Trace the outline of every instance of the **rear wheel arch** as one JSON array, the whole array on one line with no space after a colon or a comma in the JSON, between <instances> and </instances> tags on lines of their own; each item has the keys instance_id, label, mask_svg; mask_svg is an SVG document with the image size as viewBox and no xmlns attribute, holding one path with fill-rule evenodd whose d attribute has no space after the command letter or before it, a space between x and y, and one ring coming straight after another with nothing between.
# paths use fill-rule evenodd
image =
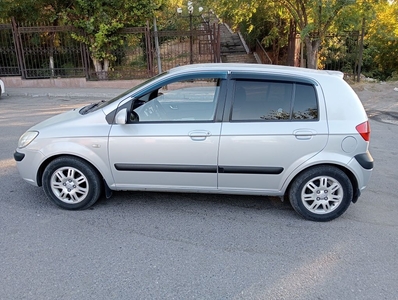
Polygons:
<instances>
[{"instance_id":1,"label":"rear wheel arch","mask_svg":"<svg viewBox=\"0 0 398 300\"><path fill-rule=\"evenodd\" d=\"M351 202L355 202L357 198L358 184L354 174L348 169L338 165L330 164L318 164L305 169L296 174L287 187L284 198L289 200L295 211L308 220L319 221L330 221L342 215L347 209ZM320 195L315 194L320 192Z\"/></svg>"},{"instance_id":2,"label":"rear wheel arch","mask_svg":"<svg viewBox=\"0 0 398 300\"><path fill-rule=\"evenodd\" d=\"M290 181L285 191L286 196L287 195L290 189L292 184L297 177L304 172L310 169L323 166L328 166L337 168L344 172L350 180L353 187L353 189L355 192L358 188L358 182L355 176L352 171L345 167L337 164L315 164L317 165L312 165L302 170L293 177Z\"/></svg>"}]
</instances>

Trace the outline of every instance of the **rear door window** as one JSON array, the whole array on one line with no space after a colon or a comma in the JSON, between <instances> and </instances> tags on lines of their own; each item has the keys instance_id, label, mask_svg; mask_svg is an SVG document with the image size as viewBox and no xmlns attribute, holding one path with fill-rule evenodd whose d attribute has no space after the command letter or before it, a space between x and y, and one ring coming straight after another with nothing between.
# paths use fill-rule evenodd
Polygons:
<instances>
[{"instance_id":1,"label":"rear door window","mask_svg":"<svg viewBox=\"0 0 398 300\"><path fill-rule=\"evenodd\" d=\"M290 82L253 80L235 80L233 96L233 106L230 118L231 121L266 121L289 120L313 120L318 118L318 109L316 93L313 85Z\"/></svg>"}]
</instances>

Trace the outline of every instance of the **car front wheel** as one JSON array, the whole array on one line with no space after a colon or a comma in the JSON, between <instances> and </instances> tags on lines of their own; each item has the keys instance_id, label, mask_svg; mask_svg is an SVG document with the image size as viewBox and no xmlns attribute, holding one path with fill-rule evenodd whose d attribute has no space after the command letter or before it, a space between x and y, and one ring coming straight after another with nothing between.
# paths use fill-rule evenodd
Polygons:
<instances>
[{"instance_id":1,"label":"car front wheel","mask_svg":"<svg viewBox=\"0 0 398 300\"><path fill-rule=\"evenodd\" d=\"M59 157L53 160L44 170L42 179L43 183L43 187L46 194L54 203L63 208L72 210L88 208L97 201L101 193L102 182L97 170L88 163L81 159L74 157L66 156L68 157Z\"/></svg>"},{"instance_id":2,"label":"car front wheel","mask_svg":"<svg viewBox=\"0 0 398 300\"><path fill-rule=\"evenodd\" d=\"M330 221L342 215L348 208L353 198L353 188L350 180L346 174L341 170L332 166L321 166L309 169L297 176L290 188L288 196L291 204L295 211L308 220L317 221Z\"/></svg>"}]
</instances>

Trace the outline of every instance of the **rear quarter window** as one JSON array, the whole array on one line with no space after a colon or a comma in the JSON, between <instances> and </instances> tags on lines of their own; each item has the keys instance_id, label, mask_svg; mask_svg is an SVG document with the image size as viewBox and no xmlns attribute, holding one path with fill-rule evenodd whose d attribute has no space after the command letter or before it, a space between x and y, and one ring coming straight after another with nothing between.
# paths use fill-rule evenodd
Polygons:
<instances>
[{"instance_id":1,"label":"rear quarter window","mask_svg":"<svg viewBox=\"0 0 398 300\"><path fill-rule=\"evenodd\" d=\"M316 95L316 91L312 85L296 84L294 101L292 119L295 120L313 120L318 119L318 104Z\"/></svg>"}]
</instances>

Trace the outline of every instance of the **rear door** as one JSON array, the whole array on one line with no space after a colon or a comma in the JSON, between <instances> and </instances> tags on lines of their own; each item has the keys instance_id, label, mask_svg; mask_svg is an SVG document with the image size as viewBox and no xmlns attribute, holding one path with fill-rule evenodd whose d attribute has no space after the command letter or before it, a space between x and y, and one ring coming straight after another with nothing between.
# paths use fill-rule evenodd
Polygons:
<instances>
[{"instance_id":1,"label":"rear door","mask_svg":"<svg viewBox=\"0 0 398 300\"><path fill-rule=\"evenodd\" d=\"M305 80L301 81L293 78L264 78L260 76L251 78L245 75L234 75L228 88L228 98L224 116L224 121L220 139L218 188L224 190L260 192L267 189L267 193L277 193L281 188L288 175L301 164L318 153L325 147L328 137L328 132L323 99L319 87L316 82Z\"/></svg>"}]
</instances>

